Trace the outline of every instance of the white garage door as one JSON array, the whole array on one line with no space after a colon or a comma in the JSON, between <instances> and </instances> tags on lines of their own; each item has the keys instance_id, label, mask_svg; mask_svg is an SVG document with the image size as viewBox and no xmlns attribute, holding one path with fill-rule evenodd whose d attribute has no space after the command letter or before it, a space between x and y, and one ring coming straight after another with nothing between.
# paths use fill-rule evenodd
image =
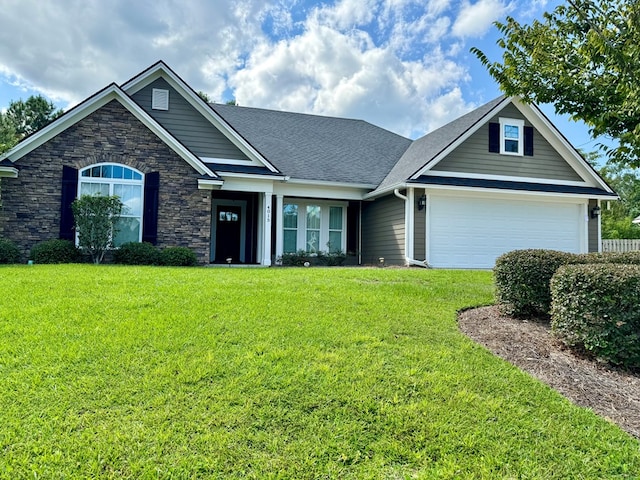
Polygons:
<instances>
[{"instance_id":1,"label":"white garage door","mask_svg":"<svg viewBox=\"0 0 640 480\"><path fill-rule=\"evenodd\" d=\"M517 249L534 248L542 248L566 251L577 253L582 251L585 222L582 206L578 204L491 199L468 197L430 196L428 214L429 235L428 244L429 254L428 259L430 266L444 268L492 268L497 257L506 252Z\"/></svg>"}]
</instances>

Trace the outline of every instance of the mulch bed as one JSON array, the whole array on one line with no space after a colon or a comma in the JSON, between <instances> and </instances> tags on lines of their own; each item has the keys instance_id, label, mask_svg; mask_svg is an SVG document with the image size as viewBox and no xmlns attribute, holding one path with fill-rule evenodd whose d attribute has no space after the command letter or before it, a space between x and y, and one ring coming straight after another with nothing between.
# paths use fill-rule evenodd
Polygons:
<instances>
[{"instance_id":1,"label":"mulch bed","mask_svg":"<svg viewBox=\"0 0 640 480\"><path fill-rule=\"evenodd\" d=\"M496 305L463 311L459 315L459 326L461 331L477 343L483 345L495 354L537 378L562 394L578 406L589 408L606 419L617 424L623 429L635 437L640 439L640 375L615 369L588 358L583 358L567 349L551 335L549 325L539 321L515 319L502 314Z\"/></svg>"}]
</instances>

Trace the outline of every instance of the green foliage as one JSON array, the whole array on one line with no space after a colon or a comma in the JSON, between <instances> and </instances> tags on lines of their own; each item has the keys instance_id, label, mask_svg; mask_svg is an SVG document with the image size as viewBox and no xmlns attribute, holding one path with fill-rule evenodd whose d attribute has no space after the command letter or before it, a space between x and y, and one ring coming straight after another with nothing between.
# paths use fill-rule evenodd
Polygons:
<instances>
[{"instance_id":1,"label":"green foliage","mask_svg":"<svg viewBox=\"0 0 640 480\"><path fill-rule=\"evenodd\" d=\"M631 222L640 215L640 178L635 170L610 163L600 169L599 173L616 192L620 197L619 201L608 202L607 206L602 209L601 218L602 238L611 239L635 239L640 238L640 226Z\"/></svg>"},{"instance_id":2,"label":"green foliage","mask_svg":"<svg viewBox=\"0 0 640 480\"><path fill-rule=\"evenodd\" d=\"M640 470L639 442L590 410L576 407L554 391L468 340L457 328L455 312L463 307L492 302L491 272L408 269L207 269L66 265L2 268L0 291L5 292L0 313L0 409L2 413L0 478L216 478L349 479L416 478L523 479L634 478Z\"/></svg>"},{"instance_id":3,"label":"green foliage","mask_svg":"<svg viewBox=\"0 0 640 480\"><path fill-rule=\"evenodd\" d=\"M56 110L55 105L51 102L47 100L41 95L30 96L26 101L21 100L11 101L5 115L8 121L12 124L18 139L20 139L44 127L59 116L63 114L63 110Z\"/></svg>"},{"instance_id":4,"label":"green foliage","mask_svg":"<svg viewBox=\"0 0 640 480\"><path fill-rule=\"evenodd\" d=\"M148 242L129 242L123 244L113 252L114 256L114 263L128 265L158 265L160 262L160 253L155 246Z\"/></svg>"},{"instance_id":5,"label":"green foliage","mask_svg":"<svg viewBox=\"0 0 640 480\"><path fill-rule=\"evenodd\" d=\"M631 222L635 217L626 216L617 217L615 212L609 212L606 210L602 210L601 219L602 239L640 239L640 226Z\"/></svg>"},{"instance_id":6,"label":"green foliage","mask_svg":"<svg viewBox=\"0 0 640 480\"><path fill-rule=\"evenodd\" d=\"M568 253L550 250L530 249L526 250L517 250L503 254L495 261L494 274L496 289L496 300L507 314L518 317L537 316L547 316L551 305L550 282L553 275L560 266L570 262L572 256Z\"/></svg>"},{"instance_id":7,"label":"green foliage","mask_svg":"<svg viewBox=\"0 0 640 480\"><path fill-rule=\"evenodd\" d=\"M551 279L560 266L571 264L625 264L640 265L640 252L617 252L574 254L550 250L531 249L529 250L517 250L503 254L496 261L494 272L496 291L496 299L505 313L517 317L537 317L548 318L551 310Z\"/></svg>"},{"instance_id":8,"label":"green foliage","mask_svg":"<svg viewBox=\"0 0 640 480\"><path fill-rule=\"evenodd\" d=\"M572 264L601 264L605 263L614 264L623 264L640 265L640 251L631 251L629 252L612 252L579 254L571 255L569 263Z\"/></svg>"},{"instance_id":9,"label":"green foliage","mask_svg":"<svg viewBox=\"0 0 640 480\"><path fill-rule=\"evenodd\" d=\"M20 252L17 246L12 241L0 237L0 264L8 264L19 263L21 258Z\"/></svg>"},{"instance_id":10,"label":"green foliage","mask_svg":"<svg viewBox=\"0 0 640 480\"><path fill-rule=\"evenodd\" d=\"M209 95L205 92L200 90L197 93L197 94L201 99L207 103L212 103L213 101Z\"/></svg>"},{"instance_id":11,"label":"green foliage","mask_svg":"<svg viewBox=\"0 0 640 480\"><path fill-rule=\"evenodd\" d=\"M554 332L566 345L588 353L614 364L634 369L640 369L640 292L640 265L601 264L597 265L572 265L561 267L551 280L552 302L552 327Z\"/></svg>"},{"instance_id":12,"label":"green foliage","mask_svg":"<svg viewBox=\"0 0 640 480\"><path fill-rule=\"evenodd\" d=\"M640 84L637 73L640 69L640 0L574 0L556 7L552 13L546 13L542 22L536 20L530 25L522 25L509 16L504 23L495 23L502 35L497 45L503 50L502 62L491 62L485 54L476 48L472 50L493 76L507 95L521 95L528 101L554 104L557 112L585 122L594 137L605 135L619 140L619 147L608 150L610 158L623 165L640 166Z\"/></svg>"},{"instance_id":13,"label":"green foliage","mask_svg":"<svg viewBox=\"0 0 640 480\"><path fill-rule=\"evenodd\" d=\"M284 253L280 259L282 266L307 266L342 266L347 258L343 251L331 252L326 252L320 251L315 253L311 253L300 249L298 252L292 253Z\"/></svg>"},{"instance_id":14,"label":"green foliage","mask_svg":"<svg viewBox=\"0 0 640 480\"><path fill-rule=\"evenodd\" d=\"M0 110L0 154L10 149L17 143L18 139L15 128L4 113Z\"/></svg>"},{"instance_id":15,"label":"green foliage","mask_svg":"<svg viewBox=\"0 0 640 480\"><path fill-rule=\"evenodd\" d=\"M117 232L116 225L124 206L118 196L98 196L83 195L72 203L72 209L74 216L75 227L78 234L78 242L80 249L90 254L94 263L100 264L106 251L113 246L113 239Z\"/></svg>"},{"instance_id":16,"label":"green foliage","mask_svg":"<svg viewBox=\"0 0 640 480\"><path fill-rule=\"evenodd\" d=\"M31 248L29 258L37 264L50 264L73 263L80 261L80 253L74 243L67 240L55 239L38 243Z\"/></svg>"},{"instance_id":17,"label":"green foliage","mask_svg":"<svg viewBox=\"0 0 640 480\"><path fill-rule=\"evenodd\" d=\"M10 102L9 106L5 112L0 112L0 154L10 149L26 136L42 128L58 117L63 114L63 110L56 110L54 104L40 95L30 96L26 101L20 100Z\"/></svg>"},{"instance_id":18,"label":"green foliage","mask_svg":"<svg viewBox=\"0 0 640 480\"><path fill-rule=\"evenodd\" d=\"M166 247L160 253L160 264L166 266L196 266L198 262L196 254L190 249L186 247Z\"/></svg>"}]
</instances>

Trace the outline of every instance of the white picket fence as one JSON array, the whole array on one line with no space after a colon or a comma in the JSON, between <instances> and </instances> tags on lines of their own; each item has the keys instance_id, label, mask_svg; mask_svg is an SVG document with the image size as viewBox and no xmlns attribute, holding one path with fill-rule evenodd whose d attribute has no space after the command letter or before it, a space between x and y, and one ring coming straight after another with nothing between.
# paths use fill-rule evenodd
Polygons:
<instances>
[{"instance_id":1,"label":"white picket fence","mask_svg":"<svg viewBox=\"0 0 640 480\"><path fill-rule=\"evenodd\" d=\"M602 252L622 252L635 251L640 250L640 239L606 239L602 241Z\"/></svg>"}]
</instances>

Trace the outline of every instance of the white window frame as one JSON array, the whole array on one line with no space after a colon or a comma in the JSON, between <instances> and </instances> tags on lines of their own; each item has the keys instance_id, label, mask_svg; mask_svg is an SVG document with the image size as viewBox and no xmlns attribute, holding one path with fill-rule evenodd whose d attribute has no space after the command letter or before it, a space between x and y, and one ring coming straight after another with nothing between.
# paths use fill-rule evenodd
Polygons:
<instances>
[{"instance_id":1,"label":"white window frame","mask_svg":"<svg viewBox=\"0 0 640 480\"><path fill-rule=\"evenodd\" d=\"M500 154L506 155L523 156L524 154L524 128L525 124L525 120L499 117L500 129ZM507 139L505 136L505 127L512 126L518 127L518 136L517 140L518 144L518 152L505 151L505 144L506 140L510 140L517 141L511 138Z\"/></svg>"},{"instance_id":2,"label":"white window frame","mask_svg":"<svg viewBox=\"0 0 640 480\"><path fill-rule=\"evenodd\" d=\"M330 207L338 207L342 208L342 222L340 251L346 252L346 240L347 210L348 202L317 201L310 199L283 198L283 210L278 214L283 215L285 205L293 204L298 206L297 212L298 216L297 225L296 252L302 250L307 251L307 206L319 206L321 211L320 220L320 231L319 246L318 250L324 253L329 253L330 249L327 245L329 242L329 230ZM281 233L284 237L284 225ZM293 230L290 227L285 230Z\"/></svg>"},{"instance_id":3,"label":"white window frame","mask_svg":"<svg viewBox=\"0 0 640 480\"><path fill-rule=\"evenodd\" d=\"M90 165L79 170L78 175L77 196L79 197L81 193L81 184L109 184L109 196L114 195L114 191L115 185L131 185L140 186L141 197L140 202L140 215L127 215L124 211L121 215L122 218L140 218L140 227L139 231L138 242L142 242L144 211L144 185L145 175L140 171L127 165L108 162L104 162ZM126 179L97 177L83 177L82 173L93 168L102 166L122 167L130 170L140 175L142 179ZM78 241L76 234L76 245Z\"/></svg>"},{"instance_id":4,"label":"white window frame","mask_svg":"<svg viewBox=\"0 0 640 480\"><path fill-rule=\"evenodd\" d=\"M153 88L152 91L152 110L169 110L169 90Z\"/></svg>"}]
</instances>

